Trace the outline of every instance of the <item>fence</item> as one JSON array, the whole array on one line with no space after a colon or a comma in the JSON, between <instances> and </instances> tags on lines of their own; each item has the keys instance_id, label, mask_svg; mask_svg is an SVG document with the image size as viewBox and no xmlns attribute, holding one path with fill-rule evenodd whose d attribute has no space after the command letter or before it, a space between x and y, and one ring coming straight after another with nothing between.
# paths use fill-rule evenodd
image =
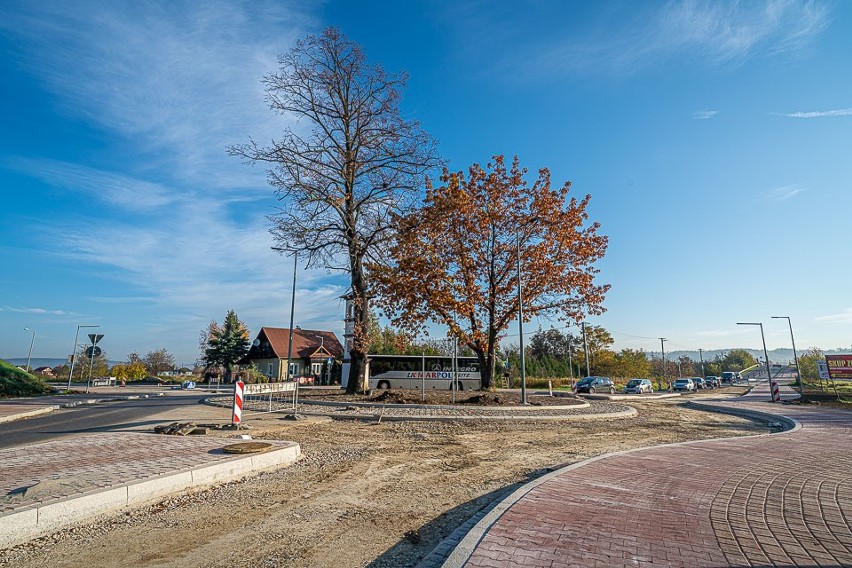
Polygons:
<instances>
[{"instance_id":1,"label":"fence","mask_svg":"<svg viewBox=\"0 0 852 568\"><path fill-rule=\"evenodd\" d=\"M284 411L295 411L298 403L298 382L276 382L272 383L266 383L244 384L241 405L243 415L259 414Z\"/></svg>"}]
</instances>

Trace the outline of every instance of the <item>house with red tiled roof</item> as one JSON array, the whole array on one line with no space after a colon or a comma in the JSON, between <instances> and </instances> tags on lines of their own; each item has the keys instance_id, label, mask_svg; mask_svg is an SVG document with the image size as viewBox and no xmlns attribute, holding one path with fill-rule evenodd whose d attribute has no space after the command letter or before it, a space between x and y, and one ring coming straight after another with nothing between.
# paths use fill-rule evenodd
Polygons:
<instances>
[{"instance_id":1,"label":"house with red tiled roof","mask_svg":"<svg viewBox=\"0 0 852 568\"><path fill-rule=\"evenodd\" d=\"M316 382L325 382L330 375L330 365L334 367L333 361L343 359L343 346L332 331L307 330L297 327L292 330L292 346L290 347L290 329L286 328L262 327L246 356L237 363L244 365L254 364L257 369L271 380L287 380L287 368L288 346L291 351L291 377L310 377Z\"/></svg>"}]
</instances>

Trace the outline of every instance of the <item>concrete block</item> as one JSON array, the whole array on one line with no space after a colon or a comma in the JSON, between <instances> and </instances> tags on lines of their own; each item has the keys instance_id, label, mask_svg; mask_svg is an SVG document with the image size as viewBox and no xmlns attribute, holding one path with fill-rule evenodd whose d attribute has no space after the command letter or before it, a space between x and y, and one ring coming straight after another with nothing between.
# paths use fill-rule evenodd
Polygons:
<instances>
[{"instance_id":1,"label":"concrete block","mask_svg":"<svg viewBox=\"0 0 852 568\"><path fill-rule=\"evenodd\" d=\"M26 541L38 535L40 531L38 527L38 512L36 508L24 510L5 515L0 520L0 549L7 548Z\"/></svg>"},{"instance_id":2,"label":"concrete block","mask_svg":"<svg viewBox=\"0 0 852 568\"><path fill-rule=\"evenodd\" d=\"M198 468L192 471L192 482L194 486L208 485L216 482L232 480L246 475L252 471L251 457L244 457L218 463Z\"/></svg>"},{"instance_id":3,"label":"concrete block","mask_svg":"<svg viewBox=\"0 0 852 568\"><path fill-rule=\"evenodd\" d=\"M193 482L192 471L186 471L173 474L170 474L130 484L127 487L127 505L132 506L148 501L154 500L185 489L192 486Z\"/></svg>"},{"instance_id":4,"label":"concrete block","mask_svg":"<svg viewBox=\"0 0 852 568\"><path fill-rule=\"evenodd\" d=\"M300 447L298 443L291 443L287 446L271 451L259 454L251 454L251 460L253 465L253 469L260 470L288 465L298 460L301 454Z\"/></svg>"},{"instance_id":5,"label":"concrete block","mask_svg":"<svg viewBox=\"0 0 852 568\"><path fill-rule=\"evenodd\" d=\"M91 494L79 496L38 507L38 526L43 531L57 530L66 525L82 521L103 513L114 511L125 506L127 502L127 486L116 487Z\"/></svg>"}]
</instances>

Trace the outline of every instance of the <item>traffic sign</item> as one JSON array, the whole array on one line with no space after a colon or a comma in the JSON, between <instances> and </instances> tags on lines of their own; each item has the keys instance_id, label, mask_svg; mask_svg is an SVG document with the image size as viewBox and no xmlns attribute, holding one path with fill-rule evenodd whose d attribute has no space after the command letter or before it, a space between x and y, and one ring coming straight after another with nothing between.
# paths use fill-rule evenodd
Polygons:
<instances>
[{"instance_id":1,"label":"traffic sign","mask_svg":"<svg viewBox=\"0 0 852 568\"><path fill-rule=\"evenodd\" d=\"M96 357L101 355L102 351L100 347L94 345L89 347L86 350L86 354L89 359Z\"/></svg>"},{"instance_id":2,"label":"traffic sign","mask_svg":"<svg viewBox=\"0 0 852 568\"><path fill-rule=\"evenodd\" d=\"M91 333L93 334L88 334L88 336L92 344L92 345L96 345L104 336L103 334L97 334Z\"/></svg>"}]
</instances>

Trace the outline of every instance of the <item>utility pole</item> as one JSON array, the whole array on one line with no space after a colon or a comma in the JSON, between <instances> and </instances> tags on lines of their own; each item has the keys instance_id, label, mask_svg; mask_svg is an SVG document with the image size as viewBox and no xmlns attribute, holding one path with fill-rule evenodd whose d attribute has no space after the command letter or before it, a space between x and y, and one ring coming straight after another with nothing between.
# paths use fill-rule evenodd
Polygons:
<instances>
[{"instance_id":1,"label":"utility pole","mask_svg":"<svg viewBox=\"0 0 852 568\"><path fill-rule=\"evenodd\" d=\"M35 331L29 328L25 327L24 331L30 332L32 334L31 341L29 348L26 367L27 372L29 373L31 369L31 365L30 364L34 341L36 335Z\"/></svg>"},{"instance_id":2,"label":"utility pole","mask_svg":"<svg viewBox=\"0 0 852 568\"><path fill-rule=\"evenodd\" d=\"M584 350L586 370L586 376L591 376L590 369L589 353L586 332L586 321L581 323L583 338Z\"/></svg>"},{"instance_id":3,"label":"utility pole","mask_svg":"<svg viewBox=\"0 0 852 568\"><path fill-rule=\"evenodd\" d=\"M803 387L801 379L799 364L792 327L791 320L790 316L770 316L774 319L787 319L790 331L796 369L797 375L797 387L798 385L800 396L803 392Z\"/></svg>"},{"instance_id":4,"label":"utility pole","mask_svg":"<svg viewBox=\"0 0 852 568\"><path fill-rule=\"evenodd\" d=\"M661 346L662 360L663 378L663 382L667 384L668 383L667 378L667 374L665 354L664 347L664 343L668 339L660 336ZM658 385L658 390L661 390L661 385Z\"/></svg>"},{"instance_id":5,"label":"utility pole","mask_svg":"<svg viewBox=\"0 0 852 568\"><path fill-rule=\"evenodd\" d=\"M705 370L703 358L703 349L700 348L698 349L699 353L701 368L701 372L703 378L705 375Z\"/></svg>"}]
</instances>

